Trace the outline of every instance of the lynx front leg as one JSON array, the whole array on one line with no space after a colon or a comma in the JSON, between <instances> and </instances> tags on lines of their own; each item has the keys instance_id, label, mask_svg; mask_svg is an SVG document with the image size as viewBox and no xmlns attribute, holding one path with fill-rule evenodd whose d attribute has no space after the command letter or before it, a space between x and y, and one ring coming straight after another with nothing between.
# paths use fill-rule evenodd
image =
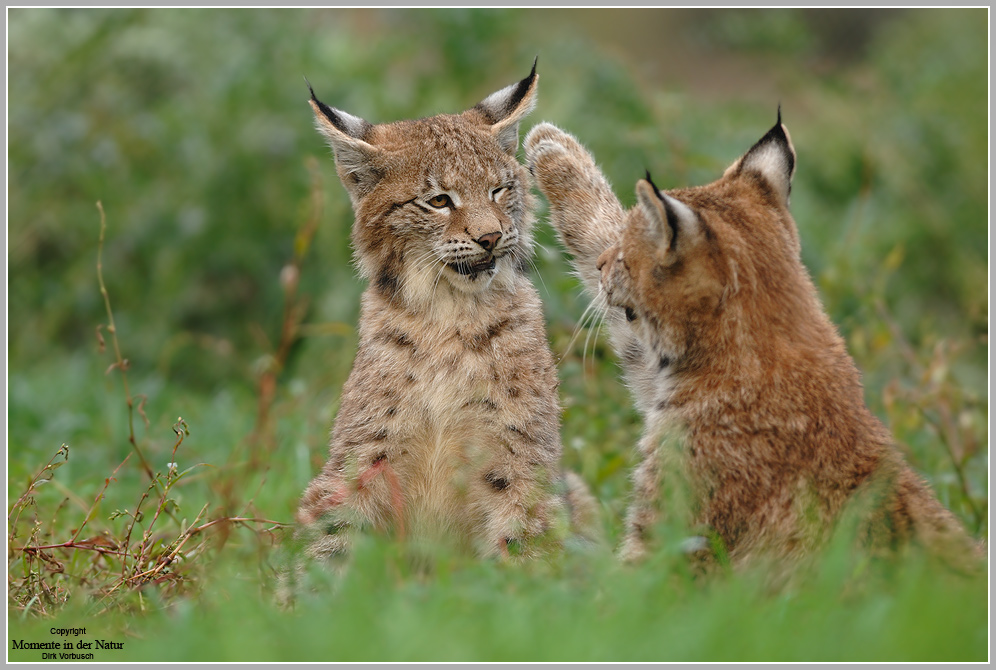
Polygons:
<instances>
[{"instance_id":1,"label":"lynx front leg","mask_svg":"<svg viewBox=\"0 0 996 670\"><path fill-rule=\"evenodd\" d=\"M659 509L660 489L662 481L662 467L659 440L650 435L645 434L640 443L641 462L633 473L633 498L627 511L625 536L619 557L625 561L636 561L642 559L647 553L647 535L659 518Z\"/></svg>"},{"instance_id":2,"label":"lynx front leg","mask_svg":"<svg viewBox=\"0 0 996 670\"><path fill-rule=\"evenodd\" d=\"M545 538L549 530L569 525L562 493L557 488L560 478L558 467L559 436L555 430L545 430L536 420L525 420L518 424L509 423L483 467L479 469L474 494L474 504L482 520L480 539L484 544L479 550L486 555L533 554L537 549L537 540Z\"/></svg>"},{"instance_id":3,"label":"lynx front leg","mask_svg":"<svg viewBox=\"0 0 996 670\"><path fill-rule=\"evenodd\" d=\"M566 248L574 257L574 264L591 294L598 293L599 274L595 264L599 255L617 241L624 217L624 212L606 179L590 155L573 136L548 123L542 123L532 129L525 140L527 160L540 188L550 203L551 221Z\"/></svg>"},{"instance_id":4,"label":"lynx front leg","mask_svg":"<svg viewBox=\"0 0 996 670\"><path fill-rule=\"evenodd\" d=\"M363 459L363 468L336 467L331 460L319 475L309 484L302 498L296 517L301 526L299 535L306 544L306 552L314 558L325 559L346 556L350 542L350 536L354 529L365 526L382 527L392 524L397 532L403 536L405 531L403 510L404 500L398 478L385 455L379 454L372 459ZM346 469L356 471L347 474Z\"/></svg>"},{"instance_id":5,"label":"lynx front leg","mask_svg":"<svg viewBox=\"0 0 996 670\"><path fill-rule=\"evenodd\" d=\"M488 501L483 530L484 546L480 549L483 555L497 555L507 558L511 555L533 552L533 542L547 530L550 524L551 505L548 494L534 478L521 478L511 481L493 473L484 475L485 488L490 489L483 492Z\"/></svg>"}]
</instances>

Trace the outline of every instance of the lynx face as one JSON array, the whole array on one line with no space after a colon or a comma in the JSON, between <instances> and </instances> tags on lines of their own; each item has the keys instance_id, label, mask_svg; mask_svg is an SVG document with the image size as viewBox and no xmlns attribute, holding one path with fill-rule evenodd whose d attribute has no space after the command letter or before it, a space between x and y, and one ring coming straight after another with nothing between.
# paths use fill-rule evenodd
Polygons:
<instances>
[{"instance_id":1,"label":"lynx face","mask_svg":"<svg viewBox=\"0 0 996 670\"><path fill-rule=\"evenodd\" d=\"M383 179L357 204L360 212L353 237L362 268L383 285L402 292L408 299L428 299L442 281L461 292L483 292L497 279L498 284L506 287L529 255L529 197L523 184L523 169L512 156L501 150L489 132L457 116L424 120L384 130L383 135L404 135L403 145L392 145L380 137L381 159L387 166Z\"/></svg>"},{"instance_id":2,"label":"lynx face","mask_svg":"<svg viewBox=\"0 0 996 670\"><path fill-rule=\"evenodd\" d=\"M633 333L662 361L698 365L711 358L714 351L729 344L729 336L739 342L752 341L759 321L791 338L799 324L786 322L786 309L805 303L812 297L807 284L797 280L799 247L795 224L786 207L795 158L785 127L779 123L719 180L709 185L662 192L648 179L637 182L637 206L626 213L619 240L600 255L596 261L601 287L609 306L622 309Z\"/></svg>"},{"instance_id":3,"label":"lynx face","mask_svg":"<svg viewBox=\"0 0 996 670\"><path fill-rule=\"evenodd\" d=\"M691 225L700 221L698 215L678 200L670 198L670 216L664 209L664 197L648 180L638 184L640 206L630 210L621 241L607 250L596 260L596 267L601 273L601 287L609 307L622 308L627 322L641 341L662 360L670 362L682 359L702 320L714 316L722 300L727 275L715 255L708 253L709 243L715 243L715 237L705 233L705 229ZM666 226L670 239L661 245L661 223ZM683 219L684 233L678 234Z\"/></svg>"},{"instance_id":4,"label":"lynx face","mask_svg":"<svg viewBox=\"0 0 996 670\"><path fill-rule=\"evenodd\" d=\"M352 237L360 272L386 294L412 305L425 305L443 299L447 293L480 294L492 287L510 290L516 274L524 272L530 251L532 199L528 191L528 172L514 159L518 144L517 123L535 104L535 71L529 77L498 92L462 114L375 125L332 108L312 97L318 128L329 141L335 153L338 172L351 197L356 216Z\"/></svg>"}]
</instances>

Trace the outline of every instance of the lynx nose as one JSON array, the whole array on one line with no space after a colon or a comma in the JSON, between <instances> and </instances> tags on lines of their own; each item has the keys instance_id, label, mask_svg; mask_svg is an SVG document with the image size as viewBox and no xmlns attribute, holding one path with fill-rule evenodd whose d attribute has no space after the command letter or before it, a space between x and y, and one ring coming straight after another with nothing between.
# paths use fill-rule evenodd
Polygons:
<instances>
[{"instance_id":1,"label":"lynx nose","mask_svg":"<svg viewBox=\"0 0 996 670\"><path fill-rule=\"evenodd\" d=\"M477 239L476 242L488 252L492 252L502 236L500 231L490 233L486 234Z\"/></svg>"}]
</instances>

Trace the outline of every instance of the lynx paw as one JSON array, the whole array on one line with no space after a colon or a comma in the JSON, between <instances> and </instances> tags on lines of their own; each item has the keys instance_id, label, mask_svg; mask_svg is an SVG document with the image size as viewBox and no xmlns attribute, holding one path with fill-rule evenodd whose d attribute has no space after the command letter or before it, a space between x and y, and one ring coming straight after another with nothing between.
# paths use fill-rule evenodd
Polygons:
<instances>
[{"instance_id":1,"label":"lynx paw","mask_svg":"<svg viewBox=\"0 0 996 670\"><path fill-rule=\"evenodd\" d=\"M529 168L536 178L541 190L551 199L568 191L593 187L592 181L599 173L590 155L573 136L548 123L541 123L533 128L527 136L525 142L526 155Z\"/></svg>"},{"instance_id":2,"label":"lynx paw","mask_svg":"<svg viewBox=\"0 0 996 670\"><path fill-rule=\"evenodd\" d=\"M588 155L584 149L573 136L550 123L546 122L542 122L531 129L526 138L525 143L527 155L530 153L542 143L549 143L555 145L559 145L566 150L575 152L581 155Z\"/></svg>"},{"instance_id":3,"label":"lynx paw","mask_svg":"<svg viewBox=\"0 0 996 670\"><path fill-rule=\"evenodd\" d=\"M619 559L625 563L639 563L647 556L647 549L645 543L640 539L628 535L618 553Z\"/></svg>"}]
</instances>

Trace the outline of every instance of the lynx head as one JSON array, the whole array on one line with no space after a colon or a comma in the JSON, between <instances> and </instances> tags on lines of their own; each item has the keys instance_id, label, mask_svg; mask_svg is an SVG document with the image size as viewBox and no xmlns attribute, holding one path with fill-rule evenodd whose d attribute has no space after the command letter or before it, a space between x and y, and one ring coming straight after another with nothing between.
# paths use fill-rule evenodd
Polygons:
<instances>
[{"instance_id":1,"label":"lynx head","mask_svg":"<svg viewBox=\"0 0 996 670\"><path fill-rule=\"evenodd\" d=\"M453 296L482 295L489 287L512 288L518 274L524 273L531 247L531 200L528 171L516 161L519 121L535 106L538 77L534 66L529 76L494 93L466 112L376 125L320 102L312 92L311 103L318 128L332 147L339 177L350 195L355 215L352 240L360 273L390 300L401 300L410 306L430 304L441 290Z\"/></svg>"},{"instance_id":2,"label":"lynx head","mask_svg":"<svg viewBox=\"0 0 996 670\"><path fill-rule=\"evenodd\" d=\"M714 183L698 187L661 191L647 178L636 183L637 204L627 214L620 240L601 255L597 263L601 276L601 286L610 306L621 307L638 336L664 360L693 364L736 341L739 347L759 333L790 332L798 328L813 304L814 289L799 260L800 248L797 228L787 208L796 155L779 113L778 123Z\"/></svg>"}]
</instances>

